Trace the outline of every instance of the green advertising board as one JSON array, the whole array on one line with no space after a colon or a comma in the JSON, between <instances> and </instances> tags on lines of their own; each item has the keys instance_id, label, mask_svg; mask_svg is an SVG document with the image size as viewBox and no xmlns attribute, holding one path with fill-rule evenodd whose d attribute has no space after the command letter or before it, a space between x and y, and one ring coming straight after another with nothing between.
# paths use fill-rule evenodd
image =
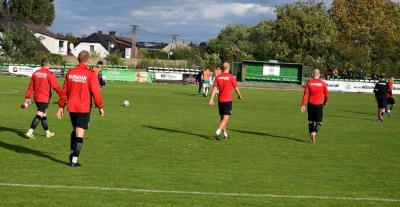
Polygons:
<instances>
[{"instance_id":1,"label":"green advertising board","mask_svg":"<svg viewBox=\"0 0 400 207\"><path fill-rule=\"evenodd\" d=\"M102 72L103 77L110 81L120 81L139 82L152 82L152 77L151 73L147 72L131 72L127 71L111 70L103 70Z\"/></svg>"}]
</instances>

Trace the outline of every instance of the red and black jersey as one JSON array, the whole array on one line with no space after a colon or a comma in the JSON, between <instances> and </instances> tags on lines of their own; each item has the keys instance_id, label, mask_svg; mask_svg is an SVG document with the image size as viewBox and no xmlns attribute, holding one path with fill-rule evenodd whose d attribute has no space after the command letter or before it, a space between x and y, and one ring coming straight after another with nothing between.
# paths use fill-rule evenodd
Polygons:
<instances>
[{"instance_id":1,"label":"red and black jersey","mask_svg":"<svg viewBox=\"0 0 400 207\"><path fill-rule=\"evenodd\" d=\"M41 68L33 73L27 90L25 96L26 99L30 99L32 92L34 93L34 102L38 102L49 103L51 91L52 87L57 93L60 97L62 94L62 90L59 86L57 80L53 74L46 68Z\"/></svg>"},{"instance_id":2,"label":"red and black jersey","mask_svg":"<svg viewBox=\"0 0 400 207\"><path fill-rule=\"evenodd\" d=\"M228 102L232 101L232 87L237 87L237 83L235 77L229 73L221 73L221 74L217 76L214 82L214 86L219 88L218 102Z\"/></svg>"},{"instance_id":3,"label":"red and black jersey","mask_svg":"<svg viewBox=\"0 0 400 207\"><path fill-rule=\"evenodd\" d=\"M305 87L304 94L302 101L302 106L304 106L306 101L307 101L307 94L308 96L308 103L315 105L321 105L327 103L328 99L328 91L327 86L325 82L319 79L313 79L309 81L308 81Z\"/></svg>"},{"instance_id":4,"label":"red and black jersey","mask_svg":"<svg viewBox=\"0 0 400 207\"><path fill-rule=\"evenodd\" d=\"M92 95L96 106L100 109L104 108L103 107L102 99L98 79L95 72L88 70L86 64L80 64L75 68L69 70L66 75L63 88L63 94L60 98L59 103L59 107L63 108L67 99L67 107L69 112L82 113L89 113L91 108L91 99Z\"/></svg>"}]
</instances>

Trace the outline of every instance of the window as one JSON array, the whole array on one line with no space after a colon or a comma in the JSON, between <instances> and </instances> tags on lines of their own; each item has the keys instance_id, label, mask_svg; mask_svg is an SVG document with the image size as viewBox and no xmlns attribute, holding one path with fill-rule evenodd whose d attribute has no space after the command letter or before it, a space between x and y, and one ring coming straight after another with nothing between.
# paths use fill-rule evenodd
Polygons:
<instances>
[{"instance_id":1,"label":"window","mask_svg":"<svg viewBox=\"0 0 400 207\"><path fill-rule=\"evenodd\" d=\"M90 47L90 52L94 52L94 45L89 45Z\"/></svg>"},{"instance_id":2,"label":"window","mask_svg":"<svg viewBox=\"0 0 400 207\"><path fill-rule=\"evenodd\" d=\"M59 41L59 52L63 52L64 50L64 41Z\"/></svg>"}]
</instances>

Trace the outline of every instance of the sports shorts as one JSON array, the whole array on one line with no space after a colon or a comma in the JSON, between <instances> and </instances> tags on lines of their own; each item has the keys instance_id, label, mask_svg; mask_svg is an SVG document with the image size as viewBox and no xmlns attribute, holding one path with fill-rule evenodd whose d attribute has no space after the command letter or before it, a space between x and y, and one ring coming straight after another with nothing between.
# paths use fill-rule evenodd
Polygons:
<instances>
[{"instance_id":1,"label":"sports shorts","mask_svg":"<svg viewBox=\"0 0 400 207\"><path fill-rule=\"evenodd\" d=\"M391 97L387 99L387 105L394 105L395 103L395 99L392 97Z\"/></svg>"},{"instance_id":2,"label":"sports shorts","mask_svg":"<svg viewBox=\"0 0 400 207\"><path fill-rule=\"evenodd\" d=\"M210 81L204 80L202 82L202 86L205 87L209 87Z\"/></svg>"},{"instance_id":3,"label":"sports shorts","mask_svg":"<svg viewBox=\"0 0 400 207\"><path fill-rule=\"evenodd\" d=\"M220 115L231 115L232 113L232 101L228 102L218 102L219 112Z\"/></svg>"},{"instance_id":4,"label":"sports shorts","mask_svg":"<svg viewBox=\"0 0 400 207\"><path fill-rule=\"evenodd\" d=\"M35 103L37 107L37 111L39 111L43 113L46 113L47 111L48 105L49 105L48 103L40 102L35 102Z\"/></svg>"},{"instance_id":5,"label":"sports shorts","mask_svg":"<svg viewBox=\"0 0 400 207\"><path fill-rule=\"evenodd\" d=\"M323 114L323 105L316 105L309 103L307 104L308 112L308 120L311 121L318 122L322 122Z\"/></svg>"},{"instance_id":6,"label":"sports shorts","mask_svg":"<svg viewBox=\"0 0 400 207\"><path fill-rule=\"evenodd\" d=\"M384 98L379 98L378 96L377 100L378 108L382 108L380 109L385 108L386 108L387 104L387 98L386 97Z\"/></svg>"},{"instance_id":7,"label":"sports shorts","mask_svg":"<svg viewBox=\"0 0 400 207\"><path fill-rule=\"evenodd\" d=\"M78 128L88 129L89 122L90 118L90 113L79 113L69 112L70 116L71 122L74 127L80 127Z\"/></svg>"}]
</instances>

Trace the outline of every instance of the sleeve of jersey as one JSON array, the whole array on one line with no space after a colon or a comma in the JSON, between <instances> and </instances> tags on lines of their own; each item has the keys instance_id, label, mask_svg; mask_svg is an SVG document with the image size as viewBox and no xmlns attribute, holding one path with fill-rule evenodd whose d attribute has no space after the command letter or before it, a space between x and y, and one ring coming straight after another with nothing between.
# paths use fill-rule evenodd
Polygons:
<instances>
[{"instance_id":1,"label":"sleeve of jersey","mask_svg":"<svg viewBox=\"0 0 400 207\"><path fill-rule=\"evenodd\" d=\"M95 74L94 72L91 77L90 86L91 93L93 94L94 101L96 106L100 109L103 109L104 106L103 106L101 94L99 84L98 79Z\"/></svg>"},{"instance_id":2,"label":"sleeve of jersey","mask_svg":"<svg viewBox=\"0 0 400 207\"><path fill-rule=\"evenodd\" d=\"M50 73L50 84L52 88L56 91L60 98L62 95L63 91L60 87L57 80L54 75L55 74Z\"/></svg>"},{"instance_id":3,"label":"sleeve of jersey","mask_svg":"<svg viewBox=\"0 0 400 207\"><path fill-rule=\"evenodd\" d=\"M33 75L30 81L30 85L29 83L25 96L26 99L30 99L30 97L33 91L33 80L34 78Z\"/></svg>"},{"instance_id":4,"label":"sleeve of jersey","mask_svg":"<svg viewBox=\"0 0 400 207\"><path fill-rule=\"evenodd\" d=\"M304 94L302 100L302 102L301 106L305 106L305 102L306 103L309 91L308 90L308 85L307 83L304 91Z\"/></svg>"},{"instance_id":5,"label":"sleeve of jersey","mask_svg":"<svg viewBox=\"0 0 400 207\"><path fill-rule=\"evenodd\" d=\"M59 104L59 108L64 108L66 100L67 92L67 85L68 79L67 81L68 74L67 72L64 82L63 87L63 88L58 104Z\"/></svg>"}]
</instances>

